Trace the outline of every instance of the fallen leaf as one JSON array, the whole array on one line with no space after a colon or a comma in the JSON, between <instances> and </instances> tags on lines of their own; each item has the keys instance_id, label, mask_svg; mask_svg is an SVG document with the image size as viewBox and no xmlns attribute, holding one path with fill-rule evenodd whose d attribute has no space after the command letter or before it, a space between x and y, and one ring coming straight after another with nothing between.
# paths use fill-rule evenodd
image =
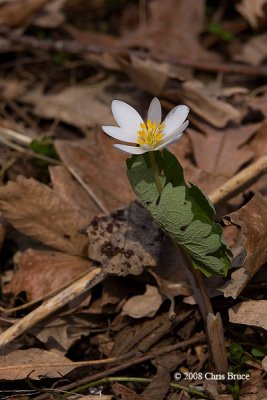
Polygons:
<instances>
[{"instance_id":1,"label":"fallen leaf","mask_svg":"<svg viewBox=\"0 0 267 400\"><path fill-rule=\"evenodd\" d=\"M243 149L242 147L257 131L261 125L257 123L241 126L234 128L228 128L221 130L215 129L205 124L199 124L199 128L205 133L201 134L194 130L188 129L188 133L193 146L193 152L196 163L202 170L216 177L216 176L220 175L226 178L232 177L239 169L243 165L253 158L253 151L247 148Z\"/></svg>"},{"instance_id":2,"label":"fallen leaf","mask_svg":"<svg viewBox=\"0 0 267 400\"><path fill-rule=\"evenodd\" d=\"M256 160L263 156L267 153L267 119L263 121L262 125L253 138L250 143L250 148L253 150L254 154L254 159Z\"/></svg>"},{"instance_id":3,"label":"fallen leaf","mask_svg":"<svg viewBox=\"0 0 267 400\"><path fill-rule=\"evenodd\" d=\"M65 22L65 17L62 11L62 7L64 4L66 0L55 0L51 1L46 5L45 6L37 16L34 21L34 25L43 28L56 28L63 24L64 20Z\"/></svg>"},{"instance_id":4,"label":"fallen leaf","mask_svg":"<svg viewBox=\"0 0 267 400\"><path fill-rule=\"evenodd\" d=\"M186 356L184 353L177 351L173 351L156 358L153 362L157 369L156 373L153 377L151 381L142 393L143 398L146 400L162 400L166 395L169 390L169 386L171 379L170 371L177 371L179 365L186 361Z\"/></svg>"},{"instance_id":5,"label":"fallen leaf","mask_svg":"<svg viewBox=\"0 0 267 400\"><path fill-rule=\"evenodd\" d=\"M266 355L262 361L262 365L264 370L267 371L267 357Z\"/></svg>"},{"instance_id":6,"label":"fallen leaf","mask_svg":"<svg viewBox=\"0 0 267 400\"><path fill-rule=\"evenodd\" d=\"M83 216L85 221L90 222L95 215L99 213L99 209L82 186L73 178L65 166L50 166L49 169L51 179L54 190L61 196L63 200L67 202Z\"/></svg>"},{"instance_id":7,"label":"fallen leaf","mask_svg":"<svg viewBox=\"0 0 267 400\"><path fill-rule=\"evenodd\" d=\"M186 104L199 116L212 125L217 128L222 128L226 126L230 121L236 121L240 119L241 115L238 110L228 103L218 99L215 95L205 88L204 82L193 80L195 81L187 81L182 84L183 94L183 99Z\"/></svg>"},{"instance_id":8,"label":"fallen leaf","mask_svg":"<svg viewBox=\"0 0 267 400\"><path fill-rule=\"evenodd\" d=\"M45 94L42 88L38 87L34 90L28 92L24 95L20 97L20 101L33 106L32 112L40 117L59 120L77 127L80 129L85 129L89 127L95 127L101 125L111 125L114 121L110 109L111 102L114 98L114 92L111 87L115 83L113 78L109 79L94 83L95 84L82 83L68 87L57 93L49 94ZM121 100L128 101L130 95L125 91L118 91L117 87L116 96Z\"/></svg>"},{"instance_id":9,"label":"fallen leaf","mask_svg":"<svg viewBox=\"0 0 267 400\"><path fill-rule=\"evenodd\" d=\"M144 294L136 296L131 297L123 306L122 311L123 315L128 315L133 318L153 317L156 313L163 302L163 298L159 291L157 287L149 285L146 285L146 290Z\"/></svg>"},{"instance_id":10,"label":"fallen leaf","mask_svg":"<svg viewBox=\"0 0 267 400\"><path fill-rule=\"evenodd\" d=\"M224 220L227 225L231 223L241 227L244 239L242 244L244 248L244 254L238 255L234 261L234 265L238 262L238 269L233 272L231 276L231 280L226 282L226 283L223 287L219 289L223 292L225 297L231 297L236 298L244 288L249 281L267 260L267 199L258 193L248 203L238 210L226 216Z\"/></svg>"},{"instance_id":11,"label":"fallen leaf","mask_svg":"<svg viewBox=\"0 0 267 400\"><path fill-rule=\"evenodd\" d=\"M123 400L145 400L142 395L137 394L135 391L125 386L118 383L114 383L113 385L112 383L112 389L115 394L115 395L120 396L120 399Z\"/></svg>"},{"instance_id":12,"label":"fallen leaf","mask_svg":"<svg viewBox=\"0 0 267 400\"><path fill-rule=\"evenodd\" d=\"M9 27L13 28L28 24L33 17L35 13L39 11L49 0L21 0L17 1L6 1L4 4L0 5L0 23Z\"/></svg>"},{"instance_id":13,"label":"fallen leaf","mask_svg":"<svg viewBox=\"0 0 267 400\"><path fill-rule=\"evenodd\" d=\"M9 78L5 77L5 79L0 79L0 87L1 101L4 101L3 100L7 102L14 100L16 100L20 95L24 94L27 88L27 84L25 81L16 79L14 78Z\"/></svg>"},{"instance_id":14,"label":"fallen leaf","mask_svg":"<svg viewBox=\"0 0 267 400\"><path fill-rule=\"evenodd\" d=\"M241 324L260 327L267 330L267 300L248 300L250 301L245 301L238 304L229 309L229 321L233 323Z\"/></svg>"},{"instance_id":15,"label":"fallen leaf","mask_svg":"<svg viewBox=\"0 0 267 400\"><path fill-rule=\"evenodd\" d=\"M68 87L55 94L44 94L40 87L32 91L30 91L20 98L23 103L27 103L33 105L33 112L38 116L43 118L56 119L75 126L81 129L88 127L92 127L100 124L109 125L112 123L112 117L110 111L110 102L104 94L107 83L105 80L104 82L88 85L81 84Z\"/></svg>"},{"instance_id":16,"label":"fallen leaf","mask_svg":"<svg viewBox=\"0 0 267 400\"><path fill-rule=\"evenodd\" d=\"M130 54L130 59L128 60L122 57L119 58L119 62L122 66L123 72L127 74L132 81L141 89L158 97L163 91L168 79L170 75L170 65L166 63L161 63L148 59L143 60Z\"/></svg>"},{"instance_id":17,"label":"fallen leaf","mask_svg":"<svg viewBox=\"0 0 267 400\"><path fill-rule=\"evenodd\" d=\"M16 182L10 182L5 186L0 188L0 209L3 213L5 217L16 229L50 247L74 255L85 255L87 245L88 241L79 231L86 223L83 217L77 210L72 207L50 188L43 184L38 182L33 179L27 179L23 176L19 176Z\"/></svg>"},{"instance_id":18,"label":"fallen leaf","mask_svg":"<svg viewBox=\"0 0 267 400\"><path fill-rule=\"evenodd\" d=\"M243 0L238 4L237 3L236 8L239 12L249 23L254 29L258 28L262 20L266 20L266 8L267 0Z\"/></svg>"},{"instance_id":19,"label":"fallen leaf","mask_svg":"<svg viewBox=\"0 0 267 400\"><path fill-rule=\"evenodd\" d=\"M157 266L160 251L162 234L150 215L139 203L134 202L123 208L116 210L109 215L95 217L86 230L89 240L88 254L90 259L100 262L105 272L125 276L129 274L138 275L145 269Z\"/></svg>"},{"instance_id":20,"label":"fallen leaf","mask_svg":"<svg viewBox=\"0 0 267 400\"><path fill-rule=\"evenodd\" d=\"M204 31L205 7L205 0L196 1L192 0L165 0L163 3L162 0L156 0L148 4L149 11L147 20L145 26L130 32L124 35L120 42L121 45L131 47L141 46L149 50L154 57L159 60L163 60L168 58L175 59L182 57L187 57L192 54L197 59L201 58L207 60L217 60L218 56L208 51L201 45L199 35Z\"/></svg>"},{"instance_id":21,"label":"fallen leaf","mask_svg":"<svg viewBox=\"0 0 267 400\"><path fill-rule=\"evenodd\" d=\"M58 353L65 354L73 344L83 336L88 336L92 330L99 327L99 322L94 321L88 313L77 312L73 313L73 311L68 315L53 315L46 319L46 324L42 322L31 328L30 333L33 335L44 344L46 349L54 351Z\"/></svg>"},{"instance_id":22,"label":"fallen leaf","mask_svg":"<svg viewBox=\"0 0 267 400\"><path fill-rule=\"evenodd\" d=\"M6 355L2 355L0 359L0 380L13 380L26 379L28 376L32 379L38 380L43 377L60 378L74 369L76 367L72 361L57 353L39 349L37 347L25 350L18 350Z\"/></svg>"},{"instance_id":23,"label":"fallen leaf","mask_svg":"<svg viewBox=\"0 0 267 400\"><path fill-rule=\"evenodd\" d=\"M55 291L72 282L84 273L88 272L92 265L91 261L81 257L59 252L45 251L29 249L22 253L20 252L15 255L14 259L17 269L10 283L3 287L3 292L6 293L11 292L17 295L22 291L26 292L28 301L38 300L45 296L51 292Z\"/></svg>"},{"instance_id":24,"label":"fallen leaf","mask_svg":"<svg viewBox=\"0 0 267 400\"><path fill-rule=\"evenodd\" d=\"M247 63L251 65L259 65L265 61L267 57L267 48L266 44L267 40L267 33L263 33L263 34L252 37L245 43L243 44L241 53L236 55L235 57L234 57L236 61L243 62Z\"/></svg>"},{"instance_id":25,"label":"fallen leaf","mask_svg":"<svg viewBox=\"0 0 267 400\"><path fill-rule=\"evenodd\" d=\"M99 133L89 141L82 141L74 144L67 141L56 141L55 144L56 149L61 159L68 168L72 168L83 181L95 198L91 198L91 204L95 203L96 199L106 210L111 211L127 203L135 198L134 194L131 189L125 173L125 155L112 146L112 141L103 133Z\"/></svg>"}]
</instances>

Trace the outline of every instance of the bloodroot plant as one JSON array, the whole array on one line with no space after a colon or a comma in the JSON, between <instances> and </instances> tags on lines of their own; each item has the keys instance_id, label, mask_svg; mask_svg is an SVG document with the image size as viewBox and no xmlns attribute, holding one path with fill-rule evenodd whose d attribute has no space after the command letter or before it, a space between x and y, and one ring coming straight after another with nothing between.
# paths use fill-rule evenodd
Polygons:
<instances>
[{"instance_id":1,"label":"bloodroot plant","mask_svg":"<svg viewBox=\"0 0 267 400\"><path fill-rule=\"evenodd\" d=\"M134 191L144 206L150 213L159 226L173 241L183 256L189 274L195 297L200 309L205 324L209 348L215 369L219 372L227 372L227 360L224 342L222 322L219 314L214 315L211 303L207 291L203 276L210 277L216 275L225 276L231 264L232 253L224 240L222 227L214 222L215 212L213 205L201 190L194 184L185 182L183 169L178 160L166 147L179 139L188 125L187 117L190 109L183 104L172 109L163 121L160 101L155 97L150 104L146 121L144 121L137 111L126 103L116 100L112 101L112 113L119 127L109 126L102 126L105 133L117 140L130 143L130 145L120 144L114 144L117 149L133 155L126 162L128 179Z\"/></svg>"}]
</instances>

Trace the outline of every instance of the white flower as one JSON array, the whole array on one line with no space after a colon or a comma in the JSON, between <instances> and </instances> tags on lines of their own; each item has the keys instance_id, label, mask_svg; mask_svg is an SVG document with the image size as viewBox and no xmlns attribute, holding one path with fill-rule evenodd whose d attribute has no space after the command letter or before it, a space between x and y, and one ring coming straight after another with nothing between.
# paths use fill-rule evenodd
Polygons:
<instances>
[{"instance_id":1,"label":"white flower","mask_svg":"<svg viewBox=\"0 0 267 400\"><path fill-rule=\"evenodd\" d=\"M115 147L127 153L134 154L142 154L146 152L160 150L166 147L179 139L190 122L186 119L190 109L184 105L177 106L171 110L163 122L161 122L162 116L161 106L159 100L155 97L151 102L148 112L147 121L145 122L134 108L124 102L116 100L112 101L112 113L119 127L109 126L102 126L103 131L110 136L121 141L132 143L133 145L114 144Z\"/></svg>"}]
</instances>

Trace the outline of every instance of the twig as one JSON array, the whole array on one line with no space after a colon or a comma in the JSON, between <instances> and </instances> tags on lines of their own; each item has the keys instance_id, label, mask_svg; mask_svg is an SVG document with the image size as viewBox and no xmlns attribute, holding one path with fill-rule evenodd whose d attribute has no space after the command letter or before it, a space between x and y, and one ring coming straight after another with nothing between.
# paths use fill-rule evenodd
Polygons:
<instances>
[{"instance_id":1,"label":"twig","mask_svg":"<svg viewBox=\"0 0 267 400\"><path fill-rule=\"evenodd\" d=\"M52 313L56 311L64 306L77 297L81 294L90 289L103 280L104 276L100 268L94 268L85 275L73 283L61 292L44 303L31 312L5 331L0 335L0 347L4 346L11 342L38 322L44 319Z\"/></svg>"},{"instance_id":2,"label":"twig","mask_svg":"<svg viewBox=\"0 0 267 400\"><path fill-rule=\"evenodd\" d=\"M39 49L50 52L56 52L63 51L67 53L84 55L90 53L97 54L108 53L112 53L116 54L122 51L132 54L143 59L147 58L151 58L151 55L141 51L133 51L121 46L114 45L111 49L107 47L96 44L85 45L73 40L69 41L63 40L42 40L29 36L23 36L8 32L10 33L4 37L12 42L11 43L22 45L28 49ZM267 68L264 66L256 66L240 64L212 62L203 60L199 60L191 58L185 58L165 57L164 55L164 61L175 65L179 65L212 72L219 72L242 75L267 77Z\"/></svg>"},{"instance_id":3,"label":"twig","mask_svg":"<svg viewBox=\"0 0 267 400\"><path fill-rule=\"evenodd\" d=\"M152 380L152 378L128 377L124 376L126 377L107 377L90 383L79 387L67 393L65 397L67 397L68 394L72 394L79 393L84 390L89 389L96 386L101 385L104 383L119 382L127 382L150 383ZM176 383L170 383L169 386L171 388L183 390L189 393L200 396L203 398L207 398L209 397L202 392L184 385L183 385Z\"/></svg>"},{"instance_id":4,"label":"twig","mask_svg":"<svg viewBox=\"0 0 267 400\"><path fill-rule=\"evenodd\" d=\"M87 193L89 196L101 211L106 214L109 214L109 212L102 202L101 201L94 193L91 189L83 180L75 170L71 167L66 165L66 167L74 178L75 178Z\"/></svg>"},{"instance_id":5,"label":"twig","mask_svg":"<svg viewBox=\"0 0 267 400\"><path fill-rule=\"evenodd\" d=\"M220 187L213 192L209 196L210 200L215 204L221 203L221 202L233 197L245 188L249 186L252 182L257 180L261 175L267 172L267 156L263 156L255 162L246 168L241 171L233 177L231 178Z\"/></svg>"},{"instance_id":6,"label":"twig","mask_svg":"<svg viewBox=\"0 0 267 400\"><path fill-rule=\"evenodd\" d=\"M36 153L34 151L26 149L23 147L12 142L6 138L0 136L0 142L5 145L19 152L25 153L26 154L30 156L47 162L50 163L58 165L62 165L63 164L59 161L44 155Z\"/></svg>"},{"instance_id":7,"label":"twig","mask_svg":"<svg viewBox=\"0 0 267 400\"><path fill-rule=\"evenodd\" d=\"M72 383L61 388L61 390L69 390L81 385L89 383L106 377L114 374L122 370L139 364L150 360L175 350L182 348L187 347L193 344L204 341L207 336L203 334L196 337L192 338L176 344L168 346L163 346L163 347L148 354L147 355L138 357L129 361L124 362L120 364L105 371L94 374L95 375L88 376L78 381Z\"/></svg>"}]
</instances>

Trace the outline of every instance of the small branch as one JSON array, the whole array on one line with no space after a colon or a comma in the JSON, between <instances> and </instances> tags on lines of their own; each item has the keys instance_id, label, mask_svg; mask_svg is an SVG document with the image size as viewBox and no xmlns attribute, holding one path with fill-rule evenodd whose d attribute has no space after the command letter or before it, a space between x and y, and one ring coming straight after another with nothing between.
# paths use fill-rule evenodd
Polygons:
<instances>
[{"instance_id":1,"label":"small branch","mask_svg":"<svg viewBox=\"0 0 267 400\"><path fill-rule=\"evenodd\" d=\"M168 346L163 346L163 347L148 354L147 355L135 358L129 361L123 362L116 366L106 370L84 378L78 381L72 383L60 388L62 390L69 390L74 388L78 385L80 386L106 377L114 374L120 371L150 360L170 352L174 350L180 349L205 340L206 335L200 335L200 336L192 338L188 340Z\"/></svg>"},{"instance_id":2,"label":"small branch","mask_svg":"<svg viewBox=\"0 0 267 400\"><path fill-rule=\"evenodd\" d=\"M88 45L72 40L41 40L28 35L19 35L10 31L2 36L13 44L23 46L28 49L33 49L43 50L49 52L61 52L61 51L72 54L78 54L82 56L86 54L100 54L107 53L116 55L121 52L132 54L142 59L152 58L150 54L143 51L135 51L119 45L114 45L110 50L110 47L100 45L96 43ZM264 66L254 66L245 64L212 62L204 60L200 60L192 58L183 58L167 57L158 57L158 61L164 61L170 64L183 66L216 73L220 72L224 73L260 77L258 76L267 77L267 68Z\"/></svg>"},{"instance_id":3,"label":"small branch","mask_svg":"<svg viewBox=\"0 0 267 400\"><path fill-rule=\"evenodd\" d=\"M249 186L253 182L257 180L261 175L267 172L267 156L263 156L255 162L246 168L241 171L233 177L231 178L220 187L213 192L209 196L210 200L215 204L221 203L221 202L233 197Z\"/></svg>"},{"instance_id":4,"label":"small branch","mask_svg":"<svg viewBox=\"0 0 267 400\"><path fill-rule=\"evenodd\" d=\"M5 331L0 335L0 347L3 347L11 342L25 332L34 325L44 319L51 314L64 306L77 297L81 294L90 289L103 280L104 276L100 268L94 268L85 275L73 283L61 292L56 295L42 304L30 313L21 319L16 323Z\"/></svg>"},{"instance_id":5,"label":"small branch","mask_svg":"<svg viewBox=\"0 0 267 400\"><path fill-rule=\"evenodd\" d=\"M79 387L75 389L70 392L68 392L68 395L71 394L79 393L87 389L101 385L106 383L119 382L131 382L144 383L148 383L152 382L152 378L128 377L124 376L126 377L107 377L87 384ZM196 390L191 388L187 386L176 383L170 383L169 386L170 388L179 389L206 399L208 396L206 395L201 391Z\"/></svg>"}]
</instances>

